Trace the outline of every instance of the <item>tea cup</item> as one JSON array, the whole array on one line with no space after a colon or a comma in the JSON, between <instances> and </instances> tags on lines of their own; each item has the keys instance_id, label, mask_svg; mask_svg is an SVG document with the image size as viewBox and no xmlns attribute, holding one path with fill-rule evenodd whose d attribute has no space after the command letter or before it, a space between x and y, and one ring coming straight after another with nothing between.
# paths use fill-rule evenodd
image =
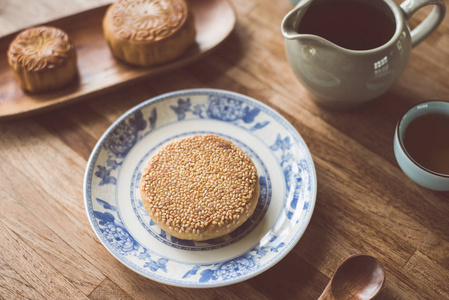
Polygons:
<instances>
[{"instance_id":1,"label":"tea cup","mask_svg":"<svg viewBox=\"0 0 449 300\"><path fill-rule=\"evenodd\" d=\"M348 109L370 101L385 93L398 79L403 72L408 62L411 49L422 41L438 27L445 15L445 6L443 0L406 0L399 6L392 0L351 0L353 2L367 7L371 10L375 10L390 20L392 36L388 41L377 47L364 50L354 50L340 46L320 36L306 33L298 33L301 22L307 16L309 9L315 5L325 5L337 2L333 0L301 0L294 9L285 16L282 23L282 30L285 40L285 45L288 61L297 78L308 91L312 99L322 106L334 109ZM418 10L425 5L434 5L433 10L424 21L411 31L406 22ZM327 21L317 19L317 23Z\"/></svg>"},{"instance_id":2,"label":"tea cup","mask_svg":"<svg viewBox=\"0 0 449 300\"><path fill-rule=\"evenodd\" d=\"M418 118L438 114L447 116L449 119L449 102L441 101L428 101L416 105L407 111L399 121L396 127L394 138L394 153L399 166L406 175L412 180L418 184L429 189L439 191L449 191L449 172L446 174L432 170L425 166L411 155L409 150L404 142L404 138L409 125ZM425 147L429 145L423 144L422 147ZM449 160L449 154L447 158Z\"/></svg>"}]
</instances>

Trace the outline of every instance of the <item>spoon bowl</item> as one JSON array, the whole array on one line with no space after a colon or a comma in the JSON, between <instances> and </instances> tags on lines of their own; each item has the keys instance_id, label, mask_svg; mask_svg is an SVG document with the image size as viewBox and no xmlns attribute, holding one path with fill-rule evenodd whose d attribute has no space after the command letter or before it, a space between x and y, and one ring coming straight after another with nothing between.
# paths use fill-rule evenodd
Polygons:
<instances>
[{"instance_id":1,"label":"spoon bowl","mask_svg":"<svg viewBox=\"0 0 449 300\"><path fill-rule=\"evenodd\" d=\"M349 299L366 300L371 299L378 294L385 281L385 273L381 263L375 258L371 256L363 254L357 254L349 257L341 264L329 282L319 299Z\"/></svg>"}]
</instances>

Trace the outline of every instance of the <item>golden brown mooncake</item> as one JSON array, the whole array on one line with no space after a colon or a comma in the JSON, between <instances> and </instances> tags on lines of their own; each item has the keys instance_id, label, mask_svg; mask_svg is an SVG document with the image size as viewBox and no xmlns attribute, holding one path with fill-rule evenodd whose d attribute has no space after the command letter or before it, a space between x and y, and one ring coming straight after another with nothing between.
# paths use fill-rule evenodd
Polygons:
<instances>
[{"instance_id":1,"label":"golden brown mooncake","mask_svg":"<svg viewBox=\"0 0 449 300\"><path fill-rule=\"evenodd\" d=\"M170 142L161 147L150 159L143 170L139 188L143 204L154 222L170 235L182 239L201 241L216 238L227 234L233 231L245 222L253 213L257 205L260 187L256 168L247 154L241 149L229 141L216 135L197 135Z\"/></svg>"},{"instance_id":2,"label":"golden brown mooncake","mask_svg":"<svg viewBox=\"0 0 449 300\"><path fill-rule=\"evenodd\" d=\"M76 52L75 48L68 35L62 30L54 27L46 26L41 26L28 29L17 35L10 45L7 54L8 58L8 62L12 69L16 78L23 89L35 93L51 91L65 86L71 82L75 78L78 73Z\"/></svg>"},{"instance_id":3,"label":"golden brown mooncake","mask_svg":"<svg viewBox=\"0 0 449 300\"><path fill-rule=\"evenodd\" d=\"M195 41L195 31L194 18L188 5L185 0L119 0L111 5L107 11L103 20L103 27L104 35L114 56L130 64L141 66L152 66L172 60L182 55Z\"/></svg>"}]
</instances>

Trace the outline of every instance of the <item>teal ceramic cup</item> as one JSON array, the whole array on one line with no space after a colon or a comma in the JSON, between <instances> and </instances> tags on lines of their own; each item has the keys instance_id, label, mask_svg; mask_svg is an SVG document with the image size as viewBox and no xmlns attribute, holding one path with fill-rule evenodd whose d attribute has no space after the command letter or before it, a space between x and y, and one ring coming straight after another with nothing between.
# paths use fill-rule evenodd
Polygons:
<instances>
[{"instance_id":1,"label":"teal ceramic cup","mask_svg":"<svg viewBox=\"0 0 449 300\"><path fill-rule=\"evenodd\" d=\"M411 179L418 184L429 189L439 191L449 191L449 174L443 174L429 169L425 167L418 162L410 155L404 142L405 133L410 123L420 117L430 114L443 114L449 116L449 102L441 101L427 101L414 106L405 113L398 123L396 127L394 139L394 152L397 162L404 173ZM449 131L447 137L449 140ZM433 134L430 131L429 134ZM449 160L449 154L447 158Z\"/></svg>"}]
</instances>

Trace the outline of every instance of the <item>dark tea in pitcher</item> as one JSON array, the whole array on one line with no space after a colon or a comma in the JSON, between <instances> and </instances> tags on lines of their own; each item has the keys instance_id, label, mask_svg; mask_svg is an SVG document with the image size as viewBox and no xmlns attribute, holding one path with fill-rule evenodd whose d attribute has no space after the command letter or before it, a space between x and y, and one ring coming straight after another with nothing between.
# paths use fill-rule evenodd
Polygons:
<instances>
[{"instance_id":1,"label":"dark tea in pitcher","mask_svg":"<svg viewBox=\"0 0 449 300\"><path fill-rule=\"evenodd\" d=\"M364 50L373 49L382 46L392 38L396 27L393 14L387 9L382 10L381 5L387 5L379 0L373 0L369 1L363 0L345 0L323 1L315 0L309 7L299 25L298 33L303 34L311 34L319 36L341 47L353 50ZM377 5L371 5L377 1Z\"/></svg>"}]
</instances>

